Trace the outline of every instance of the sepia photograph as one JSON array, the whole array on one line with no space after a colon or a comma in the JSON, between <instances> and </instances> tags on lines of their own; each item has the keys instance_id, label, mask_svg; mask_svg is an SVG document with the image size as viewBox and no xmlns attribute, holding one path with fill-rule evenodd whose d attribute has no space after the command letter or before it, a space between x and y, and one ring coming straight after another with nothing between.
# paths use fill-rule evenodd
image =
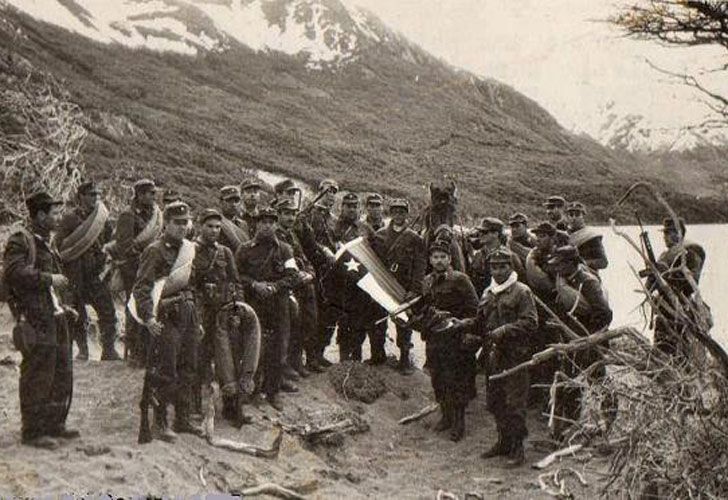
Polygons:
<instances>
[{"instance_id":1,"label":"sepia photograph","mask_svg":"<svg viewBox=\"0 0 728 500\"><path fill-rule=\"evenodd\" d=\"M728 279L728 76L728 0L0 0L0 498L226 498L450 500L523 499L728 499L728 311L722 286Z\"/></svg>"}]
</instances>

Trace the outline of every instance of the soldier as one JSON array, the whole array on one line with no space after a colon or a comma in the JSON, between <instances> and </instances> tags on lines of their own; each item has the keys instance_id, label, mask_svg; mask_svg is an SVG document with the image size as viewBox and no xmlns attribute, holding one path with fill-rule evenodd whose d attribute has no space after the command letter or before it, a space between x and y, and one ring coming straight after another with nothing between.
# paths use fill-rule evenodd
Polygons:
<instances>
[{"instance_id":1,"label":"soldier","mask_svg":"<svg viewBox=\"0 0 728 500\"><path fill-rule=\"evenodd\" d=\"M546 210L548 221L552 223L559 231L568 231L568 221L563 213L566 206L566 200L560 196L550 196L544 204L543 204Z\"/></svg>"},{"instance_id":2,"label":"soldier","mask_svg":"<svg viewBox=\"0 0 728 500\"><path fill-rule=\"evenodd\" d=\"M537 311L531 291L528 286L518 281L512 266L512 255L507 249L503 248L492 253L489 259L490 271L494 280L481 299L476 319L462 321L466 333L463 343L468 347L483 346L483 350L491 354L487 372L492 375L516 366L530 357L530 337L534 335L537 327ZM482 454L482 459L508 455L508 466L519 466L525 461L523 441L527 435L526 419L529 385L528 370L522 370L504 378L487 382L487 409L494 415L498 432L498 440L491 448Z\"/></svg>"},{"instance_id":3,"label":"soldier","mask_svg":"<svg viewBox=\"0 0 728 500\"><path fill-rule=\"evenodd\" d=\"M162 233L162 212L155 203L156 189L155 183L148 179L141 179L133 185L133 198L130 207L119 215L115 233L115 241L110 251L122 281L126 297L130 297L133 289L139 265L139 258L144 249ZM146 362L147 333L145 328L134 321L127 312L125 324L125 346L130 364L143 367Z\"/></svg>"},{"instance_id":4,"label":"soldier","mask_svg":"<svg viewBox=\"0 0 728 500\"><path fill-rule=\"evenodd\" d=\"M455 271L466 272L467 268L466 262L461 243L464 241L459 242L455 235L453 227L447 224L440 224L432 233L432 237L431 239L433 242L437 240L447 243L450 249L451 261L451 265Z\"/></svg>"},{"instance_id":5,"label":"soldier","mask_svg":"<svg viewBox=\"0 0 728 500\"><path fill-rule=\"evenodd\" d=\"M63 202L54 199L46 192L37 192L28 197L26 203L30 218L29 224L12 232L8 239L4 254L4 279L10 294L9 306L16 322L13 332L13 343L22 354L19 388L22 429L21 439L23 444L41 448L54 449L60 446L56 438L68 439L79 437L80 432L64 427L70 406L73 386L72 349L65 310L62 305L60 293L69 286L68 280L61 272L59 257L51 244L50 235L58 226L61 216Z\"/></svg>"},{"instance_id":6,"label":"soldier","mask_svg":"<svg viewBox=\"0 0 728 500\"><path fill-rule=\"evenodd\" d=\"M339 318L337 339L339 346L339 355L340 361L351 360L362 361L362 343L367 336L367 332L373 328L377 313L380 309L367 294L357 288L348 291L347 299ZM359 197L355 193L349 192L343 196L340 215L335 226L334 232L337 240L337 248L359 237L363 237L368 240L374 236L374 230L364 222L360 220L359 207Z\"/></svg>"},{"instance_id":7,"label":"soldier","mask_svg":"<svg viewBox=\"0 0 728 500\"><path fill-rule=\"evenodd\" d=\"M381 195L377 193L372 193L366 197L366 216L364 222L375 231L377 231L385 226L385 222L383 216L383 200Z\"/></svg>"},{"instance_id":8,"label":"soldier","mask_svg":"<svg viewBox=\"0 0 728 500\"><path fill-rule=\"evenodd\" d=\"M260 193L262 185L256 178L251 177L244 180L241 184L240 190L241 190L243 204L241 217L246 224L250 235L256 234L256 223L257 225L260 197Z\"/></svg>"},{"instance_id":9,"label":"soldier","mask_svg":"<svg viewBox=\"0 0 728 500\"><path fill-rule=\"evenodd\" d=\"M211 364L213 359L223 398L223 416L239 428L252 420L244 415L243 407L244 399L252 394L254 385L254 372L245 372L241 357L248 354L241 351L240 327L246 329L246 333L257 324L258 320L254 310L242 301L238 275L233 255L229 248L217 242L222 226L222 216L217 210L207 209L199 215L200 233L197 243L192 280L204 334L200 349L199 372L202 384L209 384L212 380Z\"/></svg>"},{"instance_id":10,"label":"soldier","mask_svg":"<svg viewBox=\"0 0 728 500\"><path fill-rule=\"evenodd\" d=\"M384 264L406 291L405 302L421 294L426 264L426 254L423 239L407 226L407 220L409 213L409 202L404 199L393 199L389 204L390 223L378 231L372 241L372 247ZM399 370L404 375L410 375L415 371L410 358L412 328L397 325L397 345L400 351Z\"/></svg>"},{"instance_id":11,"label":"soldier","mask_svg":"<svg viewBox=\"0 0 728 500\"><path fill-rule=\"evenodd\" d=\"M679 219L677 228L673 219L669 217L663 220L663 235L666 249L658 258L657 267L673 293L677 294L687 301L694 301L696 290L690 280L698 286L706 256L705 250L698 244L685 239L686 225L684 219ZM685 356L687 347L685 331L690 325L681 324L667 308L663 307L659 309L655 324L654 341L656 347L667 354L674 356ZM648 271L640 274L649 276L645 286L650 290L657 290L663 300L669 304L668 291L658 288L654 276ZM683 263L691 279L684 272Z\"/></svg>"},{"instance_id":12,"label":"soldier","mask_svg":"<svg viewBox=\"0 0 728 500\"><path fill-rule=\"evenodd\" d=\"M292 308L291 321L291 334L284 364L284 375L293 380L291 370L300 377L306 378L309 374L303 364L303 352L305 351L307 359L307 366L317 372L323 371L316 361L316 345L317 323L316 296L314 281L315 273L314 267L308 259L295 229L296 218L298 214L298 208L293 200L289 198L282 198L276 204L279 220L276 235L280 240L290 245L298 268L311 275L311 281L293 290L293 300L289 303Z\"/></svg>"},{"instance_id":13,"label":"soldier","mask_svg":"<svg viewBox=\"0 0 728 500\"><path fill-rule=\"evenodd\" d=\"M234 253L241 244L250 239L249 229L245 221L241 218L240 213L241 194L240 190L237 186L229 185L220 189L220 199L221 213L223 217L219 242L230 249Z\"/></svg>"},{"instance_id":14,"label":"soldier","mask_svg":"<svg viewBox=\"0 0 728 500\"><path fill-rule=\"evenodd\" d=\"M525 263L527 256L531 249L536 246L536 237L528 231L528 219L526 215L522 213L515 213L510 217L508 222L510 227L510 235L506 246L510 249L512 253L516 254L523 263Z\"/></svg>"},{"instance_id":15,"label":"soldier","mask_svg":"<svg viewBox=\"0 0 728 500\"><path fill-rule=\"evenodd\" d=\"M64 215L54 241L58 249L64 272L71 284L75 301L75 308L80 317L70 324L79 349L77 359L88 360L87 331L89 327L89 320L86 310L86 304L91 304L99 318L102 351L101 361L113 361L121 359L115 348L117 321L115 306L108 284L100 279L106 260L102 247L110 241L113 229L109 220L107 209L99 199L100 193L92 181L88 181L79 185L77 192L77 207Z\"/></svg>"},{"instance_id":16,"label":"soldier","mask_svg":"<svg viewBox=\"0 0 728 500\"><path fill-rule=\"evenodd\" d=\"M612 319L612 312L600 280L583 264L576 248L571 245L556 248L548 262L556 274L556 311L566 324L577 334L586 336L607 329ZM555 437L560 439L570 422L577 421L580 415L582 392L580 388L566 387L558 389L556 396L556 408L555 413L558 417L554 430ZM580 372L599 360L599 354L596 348L588 348L570 356L567 362L562 367L562 371L569 377L576 377ZM603 365L596 370L591 371L590 380L601 378L607 374ZM611 401L605 400L602 405L602 409L612 409L615 403ZM607 342L603 347L609 347Z\"/></svg>"},{"instance_id":17,"label":"soldier","mask_svg":"<svg viewBox=\"0 0 728 500\"><path fill-rule=\"evenodd\" d=\"M314 238L320 248L329 253L333 262L333 256L336 251L336 237L334 231L335 223L332 210L339 188L338 183L332 179L324 179L318 186L319 193L324 192L322 197L309 211L307 221L313 232ZM325 299L320 282L317 287L318 321L317 364L323 368L327 368L332 365L324 356L324 351L330 343L336 328L338 313ZM319 267L319 274L324 275Z\"/></svg>"},{"instance_id":18,"label":"soldier","mask_svg":"<svg viewBox=\"0 0 728 500\"><path fill-rule=\"evenodd\" d=\"M164 208L164 228L162 236L158 238L143 251L130 305L137 320L146 326L151 336L148 349L147 368L157 373L156 398L159 404L154 407L153 437L172 443L176 440L176 433L188 433L199 434L202 430L190 420L190 409L195 398L194 390L197 385L197 362L200 327L198 321L191 278L195 253L195 244L185 238L191 217L189 206L183 202L174 202ZM171 403L174 407L175 418L173 429L169 428L167 421L167 407Z\"/></svg>"},{"instance_id":19,"label":"soldier","mask_svg":"<svg viewBox=\"0 0 728 500\"><path fill-rule=\"evenodd\" d=\"M451 440L458 441L464 436L464 415L467 404L475 395L476 360L474 350L462 346L462 336L455 333L441 332L426 324L422 329L422 336L426 343L426 352L433 390L440 406L442 417L435 427L435 431L451 430L450 435ZM477 313L478 299L474 288L467 275L453 269L451 263L450 246L444 241L434 240L429 249L429 261L434 271L425 277L423 285L423 302L429 308L425 310L425 316L430 312L435 316L441 312L446 312L459 319L473 318Z\"/></svg>"},{"instance_id":20,"label":"soldier","mask_svg":"<svg viewBox=\"0 0 728 500\"><path fill-rule=\"evenodd\" d=\"M581 257L589 268L598 275L598 271L607 267L608 261L605 250L602 243L602 235L597 233L594 229L586 225L584 218L586 210L583 204L579 202L571 202L567 208L567 215L569 223L569 244L577 248Z\"/></svg>"},{"instance_id":21,"label":"soldier","mask_svg":"<svg viewBox=\"0 0 728 500\"><path fill-rule=\"evenodd\" d=\"M164 207L168 205L175 202L182 201L182 197L180 193L173 189L165 189L163 193L162 202Z\"/></svg>"},{"instance_id":22,"label":"soldier","mask_svg":"<svg viewBox=\"0 0 728 500\"><path fill-rule=\"evenodd\" d=\"M267 402L277 410L282 411L282 405L278 397L282 382L281 361L284 357L284 342L290 328L289 293L308 278L300 274L291 247L276 237L276 226L278 215L274 208L260 209L255 238L241 245L235 255L237 267L250 304L255 310L260 321L263 333L261 363L258 376L262 378L262 385L257 384L265 393Z\"/></svg>"},{"instance_id":23,"label":"soldier","mask_svg":"<svg viewBox=\"0 0 728 500\"><path fill-rule=\"evenodd\" d=\"M470 277L479 295L491 284L490 266L488 260L491 253L502 248L507 242L503 222L499 219L491 217L485 217L478 229L480 242L480 247L474 254L470 269ZM516 272L520 280L525 282L525 268L516 254L508 252L513 261L512 266Z\"/></svg>"}]
</instances>

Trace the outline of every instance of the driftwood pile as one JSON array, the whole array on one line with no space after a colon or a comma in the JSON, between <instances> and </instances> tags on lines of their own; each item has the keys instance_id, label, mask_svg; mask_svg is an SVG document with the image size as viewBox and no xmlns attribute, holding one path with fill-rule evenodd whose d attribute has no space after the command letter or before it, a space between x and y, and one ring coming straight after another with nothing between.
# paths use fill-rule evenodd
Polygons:
<instances>
[{"instance_id":1,"label":"driftwood pile","mask_svg":"<svg viewBox=\"0 0 728 500\"><path fill-rule=\"evenodd\" d=\"M81 151L88 132L83 125L83 114L80 108L70 100L70 96L60 83L48 74L37 71L24 59L12 52L0 52L0 151L2 155L0 166L0 223L15 221L25 215L24 199L31 192L42 189L61 199L67 199L81 180L84 170Z\"/></svg>"}]
</instances>

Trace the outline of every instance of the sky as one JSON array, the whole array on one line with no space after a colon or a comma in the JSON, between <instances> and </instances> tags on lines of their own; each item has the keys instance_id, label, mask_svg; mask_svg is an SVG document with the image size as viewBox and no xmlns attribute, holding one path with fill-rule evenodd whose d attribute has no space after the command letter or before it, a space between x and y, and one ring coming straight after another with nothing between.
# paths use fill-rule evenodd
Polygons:
<instances>
[{"instance_id":1,"label":"sky","mask_svg":"<svg viewBox=\"0 0 728 500\"><path fill-rule=\"evenodd\" d=\"M454 65L508 84L540 103L567 129L587 132L596 136L605 119L603 109L613 102L611 109L620 115L642 114L651 127L669 129L700 122L708 111L696 92L672 81L649 66L648 60L660 67L678 72L694 72L718 66L725 52L715 48L666 48L653 42L628 39L604 20L617 11L618 5L608 0L351 0L356 4L373 12L389 26L430 52ZM728 90L725 73L706 80Z\"/></svg>"}]
</instances>

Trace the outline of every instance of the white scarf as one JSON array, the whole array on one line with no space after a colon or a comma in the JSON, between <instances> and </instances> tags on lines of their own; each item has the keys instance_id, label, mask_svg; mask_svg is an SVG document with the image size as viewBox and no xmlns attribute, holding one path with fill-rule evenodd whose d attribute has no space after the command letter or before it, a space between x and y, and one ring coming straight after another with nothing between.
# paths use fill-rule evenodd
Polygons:
<instances>
[{"instance_id":1,"label":"white scarf","mask_svg":"<svg viewBox=\"0 0 728 500\"><path fill-rule=\"evenodd\" d=\"M488 293L492 293L493 295L497 295L505 291L511 286L517 282L517 275L515 271L512 271L508 278L502 284L498 284L493 281L489 287L484 291L483 296L484 298Z\"/></svg>"}]
</instances>

